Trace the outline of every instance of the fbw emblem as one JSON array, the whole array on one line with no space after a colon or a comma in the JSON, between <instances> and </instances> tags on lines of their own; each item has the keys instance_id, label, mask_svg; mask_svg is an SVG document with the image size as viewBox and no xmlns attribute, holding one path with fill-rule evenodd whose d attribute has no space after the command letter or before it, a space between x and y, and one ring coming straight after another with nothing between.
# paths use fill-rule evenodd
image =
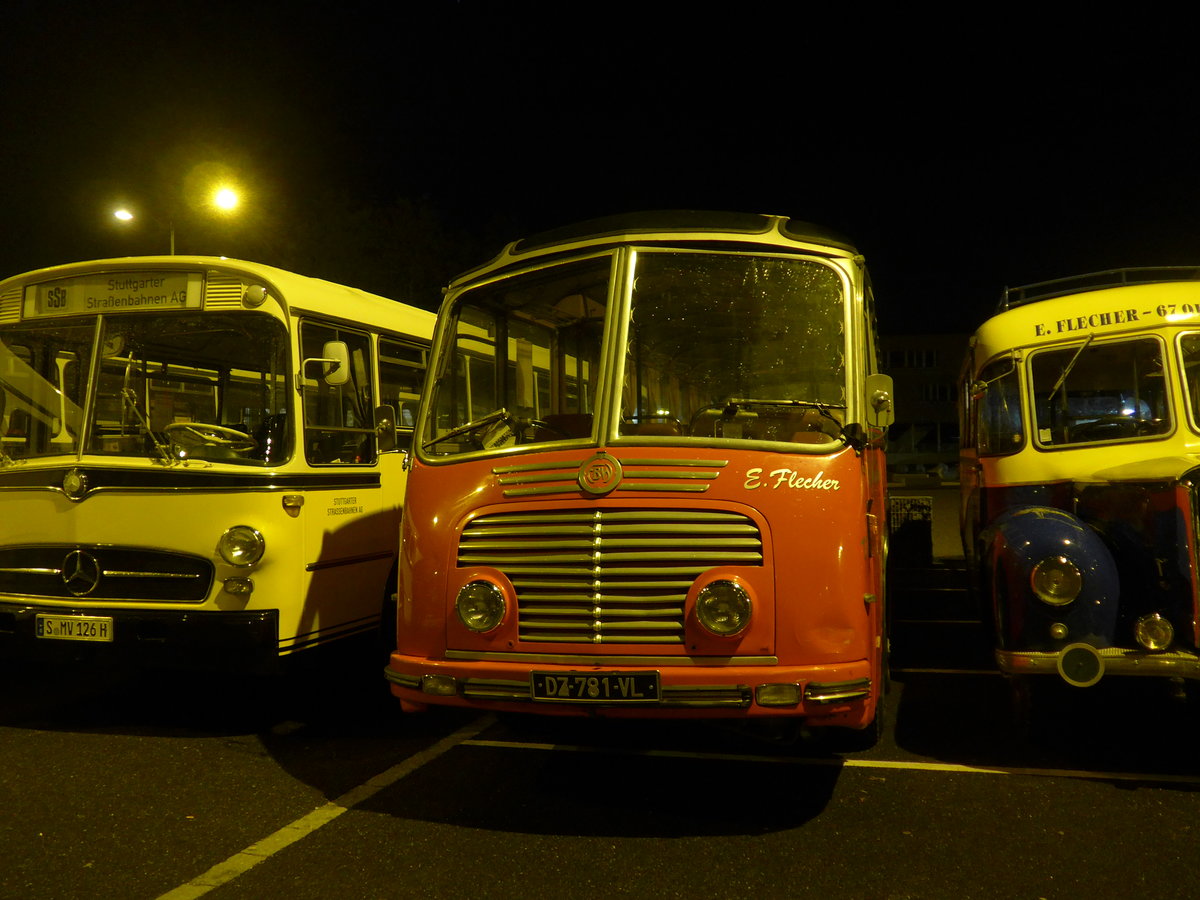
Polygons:
<instances>
[{"instance_id":1,"label":"fbw emblem","mask_svg":"<svg viewBox=\"0 0 1200 900\"><path fill-rule=\"evenodd\" d=\"M585 492L597 496L609 493L620 483L623 473L619 460L602 451L584 461L580 466L577 481L581 489Z\"/></svg>"}]
</instances>

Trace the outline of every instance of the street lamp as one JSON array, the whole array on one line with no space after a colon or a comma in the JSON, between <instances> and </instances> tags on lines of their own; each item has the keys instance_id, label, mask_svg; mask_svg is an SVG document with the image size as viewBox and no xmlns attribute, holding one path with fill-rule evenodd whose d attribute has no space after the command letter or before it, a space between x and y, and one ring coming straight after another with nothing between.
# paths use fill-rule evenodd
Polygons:
<instances>
[{"instance_id":1,"label":"street lamp","mask_svg":"<svg viewBox=\"0 0 1200 900\"><path fill-rule=\"evenodd\" d=\"M223 213L231 212L239 205L240 196L236 190L226 185L213 190L210 196L209 205L213 208ZM133 221L139 216L128 207L121 207L113 211L113 215L117 220L127 223ZM168 218L165 226L169 233L169 249L170 255L175 255L175 233L173 218ZM162 221L149 217L162 227Z\"/></svg>"},{"instance_id":2,"label":"street lamp","mask_svg":"<svg viewBox=\"0 0 1200 900\"><path fill-rule=\"evenodd\" d=\"M139 217L127 207L120 207L113 212L113 216L120 221L128 223L136 220ZM173 223L172 219L168 221L166 226L169 232L169 248L170 255L175 255L175 237Z\"/></svg>"}]
</instances>

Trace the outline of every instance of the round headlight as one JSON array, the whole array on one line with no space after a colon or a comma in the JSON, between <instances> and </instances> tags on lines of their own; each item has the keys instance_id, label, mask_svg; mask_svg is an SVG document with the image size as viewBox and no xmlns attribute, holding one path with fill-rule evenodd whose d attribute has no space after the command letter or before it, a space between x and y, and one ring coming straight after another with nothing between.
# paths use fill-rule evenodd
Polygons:
<instances>
[{"instance_id":1,"label":"round headlight","mask_svg":"<svg viewBox=\"0 0 1200 900\"><path fill-rule=\"evenodd\" d=\"M504 594L495 584L485 581L474 581L464 586L459 590L455 603L456 612L461 622L470 630L477 633L485 633L497 627L504 618L506 607Z\"/></svg>"},{"instance_id":2,"label":"round headlight","mask_svg":"<svg viewBox=\"0 0 1200 900\"><path fill-rule=\"evenodd\" d=\"M749 623L752 611L750 598L746 591L735 582L722 580L712 582L701 589L696 600L696 614L699 621L704 628L713 634L721 637L734 636L745 630Z\"/></svg>"},{"instance_id":3,"label":"round headlight","mask_svg":"<svg viewBox=\"0 0 1200 900\"><path fill-rule=\"evenodd\" d=\"M252 566L261 559L265 551L265 540L257 530L249 526L239 525L228 529L221 537L218 543L218 553L230 565L241 567Z\"/></svg>"},{"instance_id":4,"label":"round headlight","mask_svg":"<svg viewBox=\"0 0 1200 900\"><path fill-rule=\"evenodd\" d=\"M1082 588L1082 576L1077 566L1065 556L1045 558L1034 566L1031 576L1031 587L1037 597L1047 604L1054 606L1064 606L1075 600Z\"/></svg>"},{"instance_id":5,"label":"round headlight","mask_svg":"<svg viewBox=\"0 0 1200 900\"><path fill-rule=\"evenodd\" d=\"M1135 624L1134 632L1137 642L1146 649L1152 651L1160 651L1168 649L1173 639L1173 627L1169 621L1156 612L1139 618Z\"/></svg>"}]
</instances>

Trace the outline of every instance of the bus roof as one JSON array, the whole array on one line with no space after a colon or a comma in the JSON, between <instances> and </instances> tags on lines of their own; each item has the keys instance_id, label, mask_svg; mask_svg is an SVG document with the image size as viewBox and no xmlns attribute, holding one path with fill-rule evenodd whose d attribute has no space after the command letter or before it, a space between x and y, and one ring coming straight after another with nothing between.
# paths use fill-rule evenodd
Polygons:
<instances>
[{"instance_id":1,"label":"bus roof","mask_svg":"<svg viewBox=\"0 0 1200 900\"><path fill-rule=\"evenodd\" d=\"M1006 288L996 311L1000 312L1030 303L1067 295L1126 285L1200 280L1200 266L1165 266L1161 267L1137 267L1113 269L1045 281L1014 288Z\"/></svg>"},{"instance_id":2,"label":"bus roof","mask_svg":"<svg viewBox=\"0 0 1200 900\"><path fill-rule=\"evenodd\" d=\"M996 354L1009 350L1059 343L1109 335L1168 328L1200 328L1200 280L1148 278L1140 280L1132 278L1115 281L1108 286L1080 287L1073 291L1047 293L1006 307L980 325L972 338L973 356L981 365ZM1167 270L1157 269L1145 271L1161 273ZM1066 283L1067 279L1047 284ZM1113 270L1128 273L1134 270Z\"/></svg>"},{"instance_id":3,"label":"bus roof","mask_svg":"<svg viewBox=\"0 0 1200 900\"><path fill-rule=\"evenodd\" d=\"M452 286L469 282L483 275L536 258L585 247L593 248L632 243L667 243L674 246L686 244L703 245L718 240L776 247L791 247L799 251L842 257L858 257L858 251L843 235L818 225L783 216L691 210L664 210L629 213L587 220L542 232L511 242L489 262L467 271L453 280Z\"/></svg>"},{"instance_id":4,"label":"bus roof","mask_svg":"<svg viewBox=\"0 0 1200 900\"><path fill-rule=\"evenodd\" d=\"M206 272L250 277L273 289L289 308L316 311L350 321L377 321L382 304L412 313L412 323L401 330L427 337L432 333L434 313L359 289L251 261L221 257L180 255L123 257L82 261L33 270L0 281L0 321L7 319L3 312L21 301L6 296L26 285L95 273L128 271L137 269L194 271L201 268ZM394 323L389 330L398 330Z\"/></svg>"}]
</instances>

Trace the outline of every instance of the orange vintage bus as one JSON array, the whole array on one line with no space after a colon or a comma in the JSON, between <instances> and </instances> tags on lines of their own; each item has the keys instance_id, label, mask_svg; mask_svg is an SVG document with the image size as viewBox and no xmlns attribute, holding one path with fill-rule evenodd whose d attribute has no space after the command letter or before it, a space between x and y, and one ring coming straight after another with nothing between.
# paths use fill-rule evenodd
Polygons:
<instances>
[{"instance_id":1,"label":"orange vintage bus","mask_svg":"<svg viewBox=\"0 0 1200 900\"><path fill-rule=\"evenodd\" d=\"M890 378L877 372L872 294L863 259L852 245L822 229L784 217L723 213L642 213L593 221L512 243L498 257L452 282L439 317L411 458L401 545L397 646L385 673L406 711L442 704L555 715L775 718L779 723L873 729L884 682L885 429L891 420Z\"/></svg>"}]
</instances>

